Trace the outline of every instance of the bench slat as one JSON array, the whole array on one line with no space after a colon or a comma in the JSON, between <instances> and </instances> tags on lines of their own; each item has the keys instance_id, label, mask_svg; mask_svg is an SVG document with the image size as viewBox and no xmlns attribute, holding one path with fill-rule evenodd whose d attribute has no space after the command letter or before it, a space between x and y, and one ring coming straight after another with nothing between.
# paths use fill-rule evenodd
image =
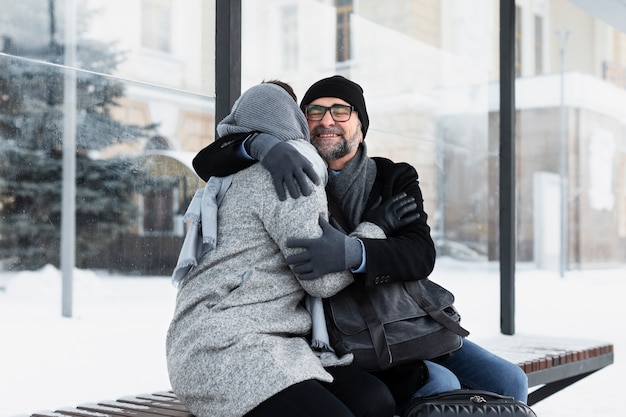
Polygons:
<instances>
[{"instance_id":1,"label":"bench slat","mask_svg":"<svg viewBox=\"0 0 626 417\"><path fill-rule=\"evenodd\" d=\"M58 413L63 416L78 417L109 417L112 415L103 413L98 413L91 411L84 410L80 410L76 408L64 408L56 410L55 409L55 413Z\"/></svg>"},{"instance_id":2,"label":"bench slat","mask_svg":"<svg viewBox=\"0 0 626 417\"><path fill-rule=\"evenodd\" d=\"M39 411L30 415L30 417L66 417L69 415L65 414L62 414L58 412L48 411Z\"/></svg>"},{"instance_id":3,"label":"bench slat","mask_svg":"<svg viewBox=\"0 0 626 417\"><path fill-rule=\"evenodd\" d=\"M113 406L102 405L96 404L85 404L77 407L78 410L90 411L92 412L101 413L106 416L117 417L162 417L162 415L149 411L132 410Z\"/></svg>"},{"instance_id":4,"label":"bench slat","mask_svg":"<svg viewBox=\"0 0 626 417\"><path fill-rule=\"evenodd\" d=\"M145 403L128 401L123 401L119 400L114 402L99 402L98 405L106 406L130 411L145 412L158 416L179 417L191 417L192 415L184 406L180 405L178 408L174 409L166 407L150 406L145 405Z\"/></svg>"},{"instance_id":5,"label":"bench slat","mask_svg":"<svg viewBox=\"0 0 626 417\"><path fill-rule=\"evenodd\" d=\"M177 399L175 398L168 400L161 401L157 399L152 399L142 395L143 396L129 397L124 397L116 400L123 403L127 403L139 405L150 406L154 408L158 408L171 410L186 411L186 409L182 403Z\"/></svg>"}]
</instances>

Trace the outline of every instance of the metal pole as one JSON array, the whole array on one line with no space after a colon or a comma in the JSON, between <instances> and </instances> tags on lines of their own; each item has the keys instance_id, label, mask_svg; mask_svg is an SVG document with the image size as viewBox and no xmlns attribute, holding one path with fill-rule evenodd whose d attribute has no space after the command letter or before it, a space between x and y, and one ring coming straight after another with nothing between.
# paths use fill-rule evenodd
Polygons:
<instances>
[{"instance_id":1,"label":"metal pole","mask_svg":"<svg viewBox=\"0 0 626 417\"><path fill-rule=\"evenodd\" d=\"M232 106L241 93L241 0L216 0L216 50L215 69L216 77L215 81L216 103L215 126L229 113Z\"/></svg>"},{"instance_id":2,"label":"metal pole","mask_svg":"<svg viewBox=\"0 0 626 417\"><path fill-rule=\"evenodd\" d=\"M515 21L515 3L508 0L500 0L500 146L499 169L499 191L500 267L500 321L501 333L512 336L515 332L515 279L516 243L515 192L516 188L515 167Z\"/></svg>"},{"instance_id":3,"label":"metal pole","mask_svg":"<svg viewBox=\"0 0 626 417\"><path fill-rule=\"evenodd\" d=\"M569 227L568 166L567 155L568 150L566 132L566 116L564 95L565 91L564 74L566 44L570 31L561 29L556 32L560 42L560 115L559 120L560 126L559 130L560 142L560 148L559 152L560 158L559 164L561 184L560 185L560 194L561 200L560 209L561 213L560 236L560 276L563 278L568 267L569 241L568 229Z\"/></svg>"},{"instance_id":4,"label":"metal pole","mask_svg":"<svg viewBox=\"0 0 626 417\"><path fill-rule=\"evenodd\" d=\"M71 69L65 69L64 86L64 104L63 111L64 117L62 201L61 242L62 292L62 317L72 317L73 270L75 265L75 244L76 172L76 73L75 69L76 55L76 9L75 0L65 0L65 66Z\"/></svg>"}]
</instances>

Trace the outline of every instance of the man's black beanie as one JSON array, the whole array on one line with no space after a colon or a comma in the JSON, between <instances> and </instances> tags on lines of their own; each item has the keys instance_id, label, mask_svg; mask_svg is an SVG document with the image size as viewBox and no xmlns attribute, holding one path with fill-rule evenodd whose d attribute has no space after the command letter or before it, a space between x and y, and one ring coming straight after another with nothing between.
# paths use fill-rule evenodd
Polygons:
<instances>
[{"instance_id":1,"label":"man's black beanie","mask_svg":"<svg viewBox=\"0 0 626 417\"><path fill-rule=\"evenodd\" d=\"M309 88L301 101L300 107L304 112L304 107L320 97L336 97L345 101L354 107L358 114L361 124L361 128L364 139L368 129L369 121L362 89L360 85L339 75L335 75L318 81Z\"/></svg>"}]
</instances>

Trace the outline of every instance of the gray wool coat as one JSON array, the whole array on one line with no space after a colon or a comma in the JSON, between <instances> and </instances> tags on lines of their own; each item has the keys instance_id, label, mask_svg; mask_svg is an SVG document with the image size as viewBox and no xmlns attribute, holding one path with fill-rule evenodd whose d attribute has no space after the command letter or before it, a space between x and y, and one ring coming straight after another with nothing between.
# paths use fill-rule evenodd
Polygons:
<instances>
[{"instance_id":1,"label":"gray wool coat","mask_svg":"<svg viewBox=\"0 0 626 417\"><path fill-rule=\"evenodd\" d=\"M327 297L333 295L354 281L350 272L329 274L312 281L298 281L283 259L298 250L285 247L287 237L316 237L322 235L317 219L321 215L327 218L324 186L315 186L311 196L279 202L269 173L259 163L235 174L219 209L217 247L203 257L179 288L174 315L166 339L168 369L173 390L196 417L232 417L244 415L269 397L294 384L311 379L329 382L333 379L324 369L305 338L311 329L311 317L301 302L306 292L316 296Z\"/></svg>"}]
</instances>

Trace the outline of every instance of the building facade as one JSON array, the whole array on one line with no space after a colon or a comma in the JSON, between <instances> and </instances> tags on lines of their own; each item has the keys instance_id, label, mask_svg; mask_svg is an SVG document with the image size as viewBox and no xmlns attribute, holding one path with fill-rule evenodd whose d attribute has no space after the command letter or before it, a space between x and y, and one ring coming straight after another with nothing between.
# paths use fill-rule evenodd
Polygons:
<instances>
[{"instance_id":1,"label":"building facade","mask_svg":"<svg viewBox=\"0 0 626 417\"><path fill-rule=\"evenodd\" d=\"M440 254L482 262L497 261L499 243L499 155L500 149L499 90L499 2L490 0L396 0L241 0L241 90L267 79L280 79L291 84L299 97L318 79L340 73L364 87L371 122L366 141L369 154L410 163L417 168L432 231ZM565 256L568 269L613 265L626 261L626 105L626 36L623 29L606 23L581 6L586 0L516 0L515 68L516 72L516 146L517 260L553 270ZM82 38L104 40L125 54L113 74L94 74L122 81L126 93L111 114L122 123L155 126L153 137L100 149L94 157L141 156L157 175L180 176L179 185L158 202L140 197L141 216L134 234L157 239L182 238L181 214L196 188L203 185L188 166L194 154L215 139L215 37L216 1L195 0L59 1L39 2L41 9L56 5L59 38L68 25L61 12L67 4L89 11L89 20L80 16L78 26ZM165 250L177 252L176 242ZM156 247L145 252L164 252Z\"/></svg>"}]
</instances>

